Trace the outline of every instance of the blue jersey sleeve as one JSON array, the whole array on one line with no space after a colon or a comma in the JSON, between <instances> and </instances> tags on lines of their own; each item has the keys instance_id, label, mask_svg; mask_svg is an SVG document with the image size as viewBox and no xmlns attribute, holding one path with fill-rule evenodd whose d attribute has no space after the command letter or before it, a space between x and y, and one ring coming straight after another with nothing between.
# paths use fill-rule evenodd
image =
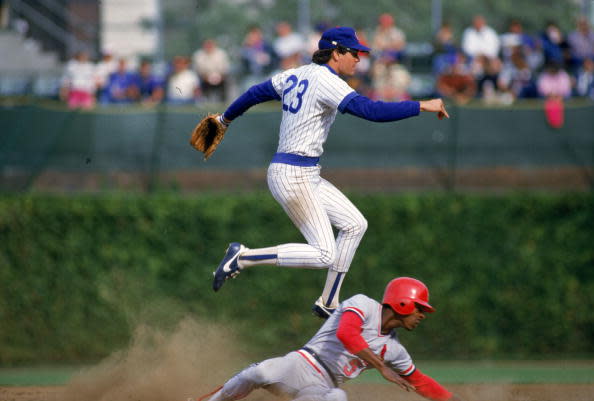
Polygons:
<instances>
[{"instance_id":1,"label":"blue jersey sleeve","mask_svg":"<svg viewBox=\"0 0 594 401\"><path fill-rule=\"evenodd\" d=\"M420 112L420 103L416 101L386 102L378 101L374 101L362 95L358 95L344 100L348 100L339 110L344 113L345 112L367 120L378 122L387 122L396 121L418 115Z\"/></svg>"},{"instance_id":2,"label":"blue jersey sleeve","mask_svg":"<svg viewBox=\"0 0 594 401\"><path fill-rule=\"evenodd\" d=\"M272 100L280 100L280 97L274 88L270 79L264 82L251 87L231 104L224 113L224 117L228 120L233 120L245 112L251 107L257 104Z\"/></svg>"}]
</instances>

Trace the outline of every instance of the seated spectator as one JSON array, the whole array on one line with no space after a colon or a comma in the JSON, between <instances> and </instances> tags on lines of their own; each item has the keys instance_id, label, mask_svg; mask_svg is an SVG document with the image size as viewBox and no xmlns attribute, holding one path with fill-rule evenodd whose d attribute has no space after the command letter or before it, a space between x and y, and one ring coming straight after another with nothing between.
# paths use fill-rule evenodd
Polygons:
<instances>
[{"instance_id":1,"label":"seated spectator","mask_svg":"<svg viewBox=\"0 0 594 401\"><path fill-rule=\"evenodd\" d=\"M569 46L561 30L555 21L548 21L545 26L545 30L541 33L540 37L543 49L544 62L546 66L553 63L561 66L565 64L568 57L568 48Z\"/></svg>"},{"instance_id":2,"label":"seated spectator","mask_svg":"<svg viewBox=\"0 0 594 401\"><path fill-rule=\"evenodd\" d=\"M483 55L490 58L497 58L500 50L500 43L499 38L494 29L487 25L485 18L481 15L477 15L473 19L472 25L464 30L462 38L462 49L469 58L474 58Z\"/></svg>"},{"instance_id":3,"label":"seated spectator","mask_svg":"<svg viewBox=\"0 0 594 401\"><path fill-rule=\"evenodd\" d=\"M433 44L434 52L438 54L451 54L456 52L458 48L455 42L454 32L453 31L450 23L444 22L438 30L435 35L433 39Z\"/></svg>"},{"instance_id":4,"label":"seated spectator","mask_svg":"<svg viewBox=\"0 0 594 401\"><path fill-rule=\"evenodd\" d=\"M579 68L582 66L584 60L590 58L594 58L594 31L592 30L588 21L584 16L577 19L577 25L575 30L569 33L567 40L571 57L571 70L575 72Z\"/></svg>"},{"instance_id":5,"label":"seated spectator","mask_svg":"<svg viewBox=\"0 0 594 401\"><path fill-rule=\"evenodd\" d=\"M117 70L110 75L105 90L106 98L101 101L113 104L127 104L132 103L135 99L135 94L139 90L136 86L135 74L127 70L127 61L123 58L118 60Z\"/></svg>"},{"instance_id":6,"label":"seated spectator","mask_svg":"<svg viewBox=\"0 0 594 401\"><path fill-rule=\"evenodd\" d=\"M559 63L549 63L544 70L539 76L537 82L537 87L539 95L545 98L555 97L556 98L570 98L572 91L571 79L568 73L563 69Z\"/></svg>"},{"instance_id":7,"label":"seated spectator","mask_svg":"<svg viewBox=\"0 0 594 401\"><path fill-rule=\"evenodd\" d=\"M519 47L524 56L525 60L529 67L534 70L538 69L542 66L543 60L542 50L539 40L524 32L521 22L514 18L509 24L508 31L501 35L500 39L501 45L501 57L504 64L511 62L512 53Z\"/></svg>"},{"instance_id":8,"label":"seated spectator","mask_svg":"<svg viewBox=\"0 0 594 401\"><path fill-rule=\"evenodd\" d=\"M434 37L433 44L433 56L432 54L433 74L438 75L453 64L456 58L456 54L459 50L455 43L454 37L454 33L450 24L445 22L439 29Z\"/></svg>"},{"instance_id":9,"label":"seated spectator","mask_svg":"<svg viewBox=\"0 0 594 401\"><path fill-rule=\"evenodd\" d=\"M520 98L533 98L538 96L532 69L528 65L521 47L518 45L512 49L510 59L504 65L498 79L498 86L502 93L511 96L511 101Z\"/></svg>"},{"instance_id":10,"label":"seated spectator","mask_svg":"<svg viewBox=\"0 0 594 401\"><path fill-rule=\"evenodd\" d=\"M252 26L249 30L245 37L240 51L240 55L243 66L246 73L259 82L265 75L271 72L274 66L274 52L270 44L265 39L259 26Z\"/></svg>"},{"instance_id":11,"label":"seated spectator","mask_svg":"<svg viewBox=\"0 0 594 401\"><path fill-rule=\"evenodd\" d=\"M74 58L67 63L62 80L60 94L62 99L67 101L68 107L72 109L78 108L89 109L93 107L95 103L95 92L96 88L95 77L95 67L89 60L89 54L85 51L80 51L75 54Z\"/></svg>"},{"instance_id":12,"label":"seated spectator","mask_svg":"<svg viewBox=\"0 0 594 401\"><path fill-rule=\"evenodd\" d=\"M594 58L587 58L583 60L582 65L577 74L576 83L576 95L582 97L587 97L594 100Z\"/></svg>"},{"instance_id":13,"label":"seated spectator","mask_svg":"<svg viewBox=\"0 0 594 401\"><path fill-rule=\"evenodd\" d=\"M314 30L310 31L307 36L305 54L307 55L311 55L318 50L318 44L323 32L330 28L332 25L328 23L324 22L320 22L314 25Z\"/></svg>"},{"instance_id":14,"label":"seated spectator","mask_svg":"<svg viewBox=\"0 0 594 401\"><path fill-rule=\"evenodd\" d=\"M275 53L280 60L280 68L283 70L296 67L302 64L302 54L305 49L305 40L299 33L293 32L292 26L287 21L282 21L277 24L276 29L277 36L273 43L273 46Z\"/></svg>"},{"instance_id":15,"label":"seated spectator","mask_svg":"<svg viewBox=\"0 0 594 401\"><path fill-rule=\"evenodd\" d=\"M384 13L379 16L377 26L373 37L372 46L374 55L381 58L388 57L394 60L400 60L403 58L406 45L406 37L404 32L396 26L394 18L389 13Z\"/></svg>"},{"instance_id":16,"label":"seated spectator","mask_svg":"<svg viewBox=\"0 0 594 401\"><path fill-rule=\"evenodd\" d=\"M195 72L189 69L189 59L184 56L175 56L173 62L173 70L169 77L167 82L166 97L168 103L177 105L188 104L192 104L198 100L200 93L200 81Z\"/></svg>"},{"instance_id":17,"label":"seated spectator","mask_svg":"<svg viewBox=\"0 0 594 401\"><path fill-rule=\"evenodd\" d=\"M481 54L474 58L472 61L471 69L477 83L477 93L479 97L489 103L495 102L498 95L498 78L502 68L502 64L499 58L495 57L489 57Z\"/></svg>"},{"instance_id":18,"label":"seated spectator","mask_svg":"<svg viewBox=\"0 0 594 401\"><path fill-rule=\"evenodd\" d=\"M223 102L225 101L228 76L230 68L229 59L226 51L218 47L214 39L208 39L203 42L202 48L196 51L193 56L193 63L194 69L197 73L201 83L202 94L205 101L212 102Z\"/></svg>"},{"instance_id":19,"label":"seated spectator","mask_svg":"<svg viewBox=\"0 0 594 401\"><path fill-rule=\"evenodd\" d=\"M109 78L109 76L117 70L118 64L117 60L113 56L112 52L108 50L105 50L102 55L102 59L96 64L95 69L95 76L97 87L97 98L101 100L107 100L107 92L106 90Z\"/></svg>"},{"instance_id":20,"label":"seated spectator","mask_svg":"<svg viewBox=\"0 0 594 401\"><path fill-rule=\"evenodd\" d=\"M436 87L439 95L452 100L460 104L465 104L475 97L477 89L476 81L467 64L467 58L462 52L458 52L455 57L453 63L447 67L437 76Z\"/></svg>"},{"instance_id":21,"label":"seated spectator","mask_svg":"<svg viewBox=\"0 0 594 401\"><path fill-rule=\"evenodd\" d=\"M373 86L373 94L372 98L375 100L390 101L396 101L411 100L408 91L411 81L411 75L407 69L395 59L386 56L378 59L374 62L371 70Z\"/></svg>"},{"instance_id":22,"label":"seated spectator","mask_svg":"<svg viewBox=\"0 0 594 401\"><path fill-rule=\"evenodd\" d=\"M135 77L135 88L136 92L133 97L145 105L152 105L161 103L164 97L164 86L162 80L152 73L152 67L151 62L147 60L143 60Z\"/></svg>"}]
</instances>

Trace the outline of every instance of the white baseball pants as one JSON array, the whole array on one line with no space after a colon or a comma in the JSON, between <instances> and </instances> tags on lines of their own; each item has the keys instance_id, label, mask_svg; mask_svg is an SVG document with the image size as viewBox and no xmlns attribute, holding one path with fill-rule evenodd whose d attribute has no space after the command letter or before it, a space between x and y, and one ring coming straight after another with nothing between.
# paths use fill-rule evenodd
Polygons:
<instances>
[{"instance_id":1,"label":"white baseball pants","mask_svg":"<svg viewBox=\"0 0 594 401\"><path fill-rule=\"evenodd\" d=\"M306 239L307 244L290 243L278 246L278 265L287 267L330 268L338 272L347 272L350 266L357 248L367 228L367 221L361 213L345 195L332 184L320 176L321 166L303 167L280 163L271 163L268 169L268 186L273 196L281 205L287 214ZM339 230L335 239L332 226Z\"/></svg>"}]
</instances>

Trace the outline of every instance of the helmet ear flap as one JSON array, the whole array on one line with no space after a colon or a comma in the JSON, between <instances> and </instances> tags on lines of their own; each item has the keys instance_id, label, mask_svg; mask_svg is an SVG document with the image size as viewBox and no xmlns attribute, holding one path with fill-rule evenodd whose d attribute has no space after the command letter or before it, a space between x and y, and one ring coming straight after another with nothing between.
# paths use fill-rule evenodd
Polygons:
<instances>
[{"instance_id":1,"label":"helmet ear flap","mask_svg":"<svg viewBox=\"0 0 594 401\"><path fill-rule=\"evenodd\" d=\"M415 306L415 305L414 301L408 298L401 298L396 301L393 305L394 308L397 313L401 315L408 315L414 312Z\"/></svg>"}]
</instances>

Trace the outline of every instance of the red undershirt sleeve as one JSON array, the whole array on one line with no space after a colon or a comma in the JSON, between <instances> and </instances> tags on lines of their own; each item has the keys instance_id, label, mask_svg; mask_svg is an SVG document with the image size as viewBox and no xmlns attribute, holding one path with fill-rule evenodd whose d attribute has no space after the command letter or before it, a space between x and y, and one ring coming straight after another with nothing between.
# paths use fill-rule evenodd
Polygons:
<instances>
[{"instance_id":1,"label":"red undershirt sleeve","mask_svg":"<svg viewBox=\"0 0 594 401\"><path fill-rule=\"evenodd\" d=\"M346 310L343 314L340 320L336 335L338 339L342 342L347 351L353 354L356 354L364 349L369 347L367 343L361 335L363 322L360 316L354 312Z\"/></svg>"},{"instance_id":2,"label":"red undershirt sleeve","mask_svg":"<svg viewBox=\"0 0 594 401\"><path fill-rule=\"evenodd\" d=\"M432 378L422 373L417 369L408 376L404 376L402 377L415 387L418 394L434 401L447 401L454 395Z\"/></svg>"}]
</instances>

